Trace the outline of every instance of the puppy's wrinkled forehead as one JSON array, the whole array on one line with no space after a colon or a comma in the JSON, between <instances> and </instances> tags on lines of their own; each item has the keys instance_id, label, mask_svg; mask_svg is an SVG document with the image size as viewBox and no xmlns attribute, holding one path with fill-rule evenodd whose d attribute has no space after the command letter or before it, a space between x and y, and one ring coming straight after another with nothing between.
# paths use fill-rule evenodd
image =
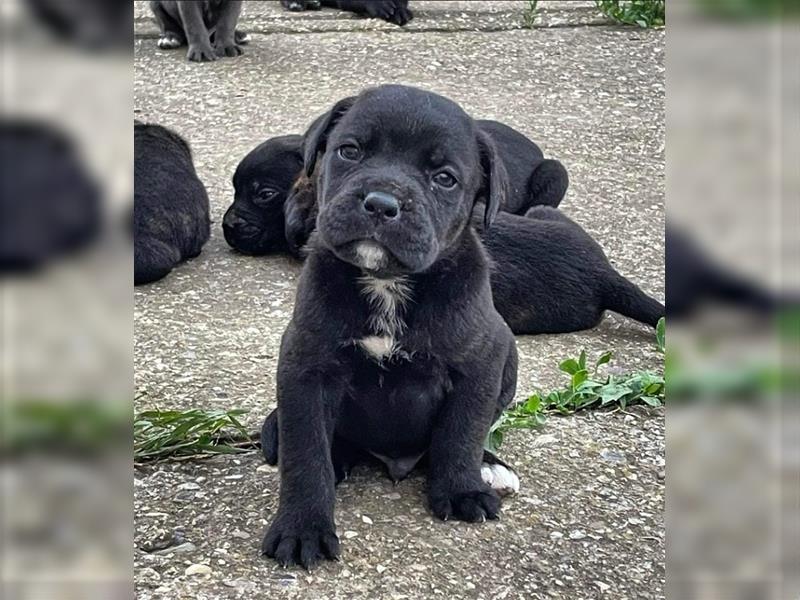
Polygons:
<instances>
[{"instance_id":1,"label":"puppy's wrinkled forehead","mask_svg":"<svg viewBox=\"0 0 800 600\"><path fill-rule=\"evenodd\" d=\"M383 86L362 93L334 130L332 137L334 144L355 141L376 152L390 151L395 152L411 151L431 155L434 160L462 158L475 144L475 128L472 119L455 103L441 96L425 91L397 86Z\"/></svg>"}]
</instances>

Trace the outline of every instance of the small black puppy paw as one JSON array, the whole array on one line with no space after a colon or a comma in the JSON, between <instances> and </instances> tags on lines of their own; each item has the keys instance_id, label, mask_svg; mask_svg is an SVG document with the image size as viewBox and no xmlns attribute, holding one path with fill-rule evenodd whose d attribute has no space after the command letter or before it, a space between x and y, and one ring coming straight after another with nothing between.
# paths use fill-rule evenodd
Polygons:
<instances>
[{"instance_id":1,"label":"small black puppy paw","mask_svg":"<svg viewBox=\"0 0 800 600\"><path fill-rule=\"evenodd\" d=\"M190 61L195 62L216 61L217 57L214 50L210 45L202 46L204 45L190 45L187 54L187 59Z\"/></svg>"},{"instance_id":2,"label":"small black puppy paw","mask_svg":"<svg viewBox=\"0 0 800 600\"><path fill-rule=\"evenodd\" d=\"M323 560L338 560L340 553L340 547L334 524L326 519L316 520L297 515L284 516L279 514L275 519L267 532L262 544L262 554L274 559L282 566L299 565L308 570Z\"/></svg>"},{"instance_id":3,"label":"small black puppy paw","mask_svg":"<svg viewBox=\"0 0 800 600\"><path fill-rule=\"evenodd\" d=\"M373 0L366 3L365 8L368 15L372 18L382 19L388 21L392 21L395 13L397 9L396 0Z\"/></svg>"},{"instance_id":4,"label":"small black puppy paw","mask_svg":"<svg viewBox=\"0 0 800 600\"><path fill-rule=\"evenodd\" d=\"M218 57L236 57L242 55L243 51L241 47L234 43L232 44L221 44L215 46L215 52Z\"/></svg>"},{"instance_id":5,"label":"small black puppy paw","mask_svg":"<svg viewBox=\"0 0 800 600\"><path fill-rule=\"evenodd\" d=\"M389 20L393 23L399 26L404 26L413 19L413 12L409 8L402 6L398 6L394 14Z\"/></svg>"},{"instance_id":6,"label":"small black puppy paw","mask_svg":"<svg viewBox=\"0 0 800 600\"><path fill-rule=\"evenodd\" d=\"M478 489L467 491L460 491L442 492L432 491L429 495L430 506L434 515L443 520L447 520L451 518L469 522L482 522L499 518L500 506L500 499L496 492L486 485Z\"/></svg>"}]
</instances>

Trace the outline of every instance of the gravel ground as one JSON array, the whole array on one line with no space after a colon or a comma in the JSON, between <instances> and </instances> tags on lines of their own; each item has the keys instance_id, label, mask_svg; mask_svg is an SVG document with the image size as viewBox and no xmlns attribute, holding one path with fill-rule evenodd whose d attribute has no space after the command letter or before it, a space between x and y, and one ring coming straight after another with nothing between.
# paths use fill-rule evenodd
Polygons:
<instances>
[{"instance_id":1,"label":"gravel ground","mask_svg":"<svg viewBox=\"0 0 800 600\"><path fill-rule=\"evenodd\" d=\"M242 27L255 34L243 57L202 65L186 63L183 53L157 50L145 7L138 2L135 48L136 117L170 126L190 140L198 170L212 197L213 232L202 254L157 284L135 289L135 380L138 408L159 407L248 408L247 425L255 427L274 404L274 375L280 336L290 316L299 264L285 257L256 258L237 255L226 246L220 228L221 216L232 199L231 177L238 162L254 145L273 135L298 132L336 100L369 84L400 82L425 87L453 98L478 118L497 118L525 132L568 167L572 182L562 208L597 238L619 270L663 300L664 152L664 32L603 26L588 2L547 4L540 29L520 29L522 2L415 2L417 18L407 30L330 11L287 16L270 3L246 4ZM425 507L421 474L395 488L378 472L364 468L338 490L337 523L343 546L343 560L308 573L282 569L258 556L261 534L277 504L278 474L251 455L151 466L136 471L136 574L138 598L249 598L255 596L313 598L365 597L410 598L429 596L483 598L660 598L664 588L664 411L636 410L550 419L541 431L512 433L502 455L520 470L523 488L518 496L506 500L501 521L481 526L434 522ZM561 386L558 361L586 349L590 356L614 349L613 367L625 371L661 368L650 330L612 314L596 329L573 335L520 337L519 400L534 390Z\"/></svg>"}]
</instances>

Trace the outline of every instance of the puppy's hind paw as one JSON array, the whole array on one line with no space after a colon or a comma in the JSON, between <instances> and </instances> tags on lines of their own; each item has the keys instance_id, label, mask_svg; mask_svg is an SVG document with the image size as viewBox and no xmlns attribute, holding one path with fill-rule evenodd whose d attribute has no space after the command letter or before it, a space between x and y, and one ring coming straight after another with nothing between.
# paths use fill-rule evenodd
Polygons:
<instances>
[{"instance_id":1,"label":"puppy's hind paw","mask_svg":"<svg viewBox=\"0 0 800 600\"><path fill-rule=\"evenodd\" d=\"M500 506L500 500L496 492L490 488L465 492L459 492L447 494L430 493L430 507L435 516L445 521L453 518L468 522L483 522L499 518Z\"/></svg>"},{"instance_id":2,"label":"puppy's hind paw","mask_svg":"<svg viewBox=\"0 0 800 600\"><path fill-rule=\"evenodd\" d=\"M484 482L494 490L502 497L515 494L519 491L520 483L518 475L512 469L500 464L491 464L484 462L481 467L481 476Z\"/></svg>"},{"instance_id":3,"label":"puppy's hind paw","mask_svg":"<svg viewBox=\"0 0 800 600\"><path fill-rule=\"evenodd\" d=\"M158 39L157 45L160 49L169 50L178 48L184 43L179 38L173 35L167 34Z\"/></svg>"}]
</instances>

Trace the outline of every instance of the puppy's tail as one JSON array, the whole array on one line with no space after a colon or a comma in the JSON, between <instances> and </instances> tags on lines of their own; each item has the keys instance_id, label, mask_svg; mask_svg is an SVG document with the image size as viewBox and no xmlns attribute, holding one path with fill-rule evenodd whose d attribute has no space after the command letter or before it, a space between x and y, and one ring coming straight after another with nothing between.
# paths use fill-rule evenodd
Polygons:
<instances>
[{"instance_id":1,"label":"puppy's tail","mask_svg":"<svg viewBox=\"0 0 800 600\"><path fill-rule=\"evenodd\" d=\"M528 196L534 205L545 205L553 207L558 207L566 192L569 184L569 178L565 167L559 161L551 159L544 159L536 168L531 175L528 184Z\"/></svg>"},{"instance_id":2,"label":"puppy's tail","mask_svg":"<svg viewBox=\"0 0 800 600\"><path fill-rule=\"evenodd\" d=\"M604 308L646 324L655 327L660 319L665 316L665 308L663 304L646 294L632 282L618 273L613 273L604 291Z\"/></svg>"}]
</instances>

